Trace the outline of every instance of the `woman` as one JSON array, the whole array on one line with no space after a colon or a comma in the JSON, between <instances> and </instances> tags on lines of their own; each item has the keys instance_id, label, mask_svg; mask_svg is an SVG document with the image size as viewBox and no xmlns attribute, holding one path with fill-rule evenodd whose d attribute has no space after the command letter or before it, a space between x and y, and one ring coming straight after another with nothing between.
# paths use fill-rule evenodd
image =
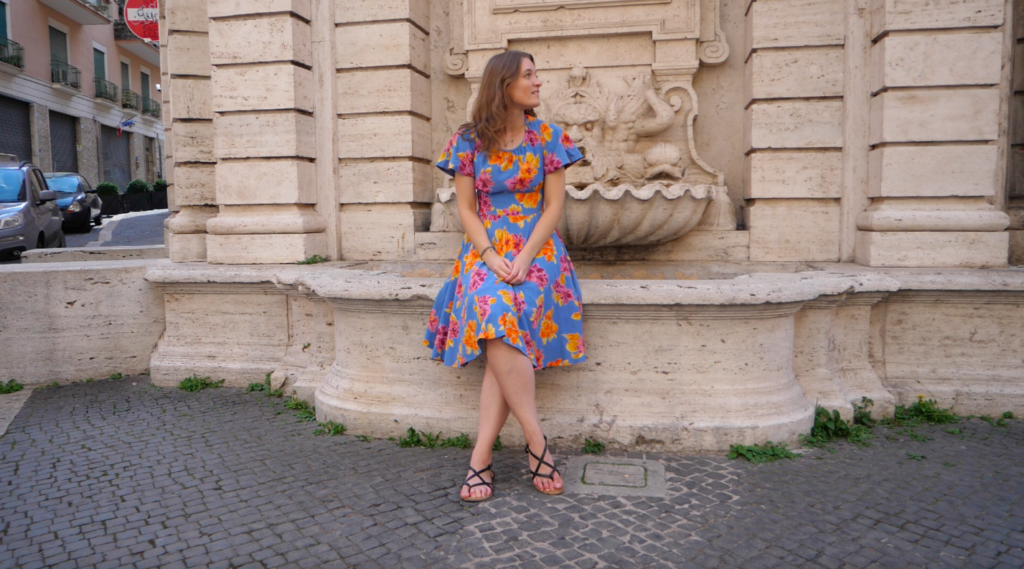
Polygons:
<instances>
[{"instance_id":1,"label":"woman","mask_svg":"<svg viewBox=\"0 0 1024 569\"><path fill-rule=\"evenodd\" d=\"M555 228L562 215L565 193L565 168L583 157L558 126L538 120L533 110L540 104L540 85L532 55L517 51L508 51L492 58L485 67L470 123L463 125L451 140L436 165L455 179L457 205L466 237L451 276L435 300L424 344L433 348L432 358L460 368L477 357L484 348L487 355L481 393L478 434L467 477L459 493L464 501L482 501L493 495L492 447L511 410L524 430L534 486L544 494L560 494L564 488L539 423L535 402L534 369L585 362L579 287L570 259Z\"/></svg>"}]
</instances>

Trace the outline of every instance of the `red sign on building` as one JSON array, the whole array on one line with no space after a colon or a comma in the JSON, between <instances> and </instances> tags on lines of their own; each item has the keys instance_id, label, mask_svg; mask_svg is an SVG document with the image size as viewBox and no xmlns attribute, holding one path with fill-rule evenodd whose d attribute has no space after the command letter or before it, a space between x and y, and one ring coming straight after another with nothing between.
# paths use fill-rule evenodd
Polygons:
<instances>
[{"instance_id":1,"label":"red sign on building","mask_svg":"<svg viewBox=\"0 0 1024 569\"><path fill-rule=\"evenodd\" d=\"M158 11L158 0L126 0L124 7L124 19L129 29L136 35L142 39L155 42L159 42Z\"/></svg>"}]
</instances>

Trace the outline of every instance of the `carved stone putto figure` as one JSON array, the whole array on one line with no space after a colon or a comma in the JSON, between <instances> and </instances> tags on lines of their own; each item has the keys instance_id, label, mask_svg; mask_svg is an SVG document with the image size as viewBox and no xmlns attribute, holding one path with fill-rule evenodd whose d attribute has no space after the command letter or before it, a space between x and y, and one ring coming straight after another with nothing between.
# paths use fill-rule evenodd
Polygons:
<instances>
[{"instance_id":1,"label":"carved stone putto figure","mask_svg":"<svg viewBox=\"0 0 1024 569\"><path fill-rule=\"evenodd\" d=\"M591 86L588 71L582 67L576 67L570 71L568 88L558 93L548 105L552 119L564 127L584 153L591 170L579 169L574 174L592 175L593 181L610 182L642 183L648 172L676 173L677 169L664 169L657 166L671 166L661 162L675 158L675 164L681 159L681 152L668 143L658 143L658 150L643 154L635 152L639 138L654 136L666 131L674 124L676 108L661 98L656 91L650 73L624 79L629 88L624 95L613 95L597 86ZM681 169L675 178L682 179ZM649 159L655 162L650 166L646 165Z\"/></svg>"}]
</instances>

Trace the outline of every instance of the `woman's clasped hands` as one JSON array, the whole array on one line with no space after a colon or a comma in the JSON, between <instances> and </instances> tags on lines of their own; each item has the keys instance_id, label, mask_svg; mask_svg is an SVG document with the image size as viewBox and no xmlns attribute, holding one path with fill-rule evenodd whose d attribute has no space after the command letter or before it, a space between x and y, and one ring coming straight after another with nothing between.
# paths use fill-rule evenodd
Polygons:
<instances>
[{"instance_id":1,"label":"woman's clasped hands","mask_svg":"<svg viewBox=\"0 0 1024 569\"><path fill-rule=\"evenodd\" d=\"M488 268L501 280L511 285L519 285L526 281L533 260L524 255L520 254L511 262L504 257L498 254L492 249L485 251L483 259Z\"/></svg>"}]
</instances>

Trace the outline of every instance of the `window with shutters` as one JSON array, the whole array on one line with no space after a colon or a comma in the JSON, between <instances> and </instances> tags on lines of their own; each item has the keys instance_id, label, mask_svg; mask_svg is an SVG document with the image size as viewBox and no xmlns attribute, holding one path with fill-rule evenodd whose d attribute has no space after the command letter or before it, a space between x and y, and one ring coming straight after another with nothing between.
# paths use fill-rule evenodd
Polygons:
<instances>
[{"instance_id":1,"label":"window with shutters","mask_svg":"<svg viewBox=\"0 0 1024 569\"><path fill-rule=\"evenodd\" d=\"M68 63L69 59L67 35L62 31L49 26L49 33L51 61L59 61L64 63Z\"/></svg>"},{"instance_id":2,"label":"window with shutters","mask_svg":"<svg viewBox=\"0 0 1024 569\"><path fill-rule=\"evenodd\" d=\"M122 89L127 90L131 90L130 73L130 66L128 62L121 61L121 85Z\"/></svg>"},{"instance_id":3,"label":"window with shutters","mask_svg":"<svg viewBox=\"0 0 1024 569\"><path fill-rule=\"evenodd\" d=\"M0 36L5 38L9 38L7 17L8 9L6 2L0 1Z\"/></svg>"},{"instance_id":4,"label":"window with shutters","mask_svg":"<svg viewBox=\"0 0 1024 569\"><path fill-rule=\"evenodd\" d=\"M99 79L106 80L106 53L94 48L94 76Z\"/></svg>"}]
</instances>

